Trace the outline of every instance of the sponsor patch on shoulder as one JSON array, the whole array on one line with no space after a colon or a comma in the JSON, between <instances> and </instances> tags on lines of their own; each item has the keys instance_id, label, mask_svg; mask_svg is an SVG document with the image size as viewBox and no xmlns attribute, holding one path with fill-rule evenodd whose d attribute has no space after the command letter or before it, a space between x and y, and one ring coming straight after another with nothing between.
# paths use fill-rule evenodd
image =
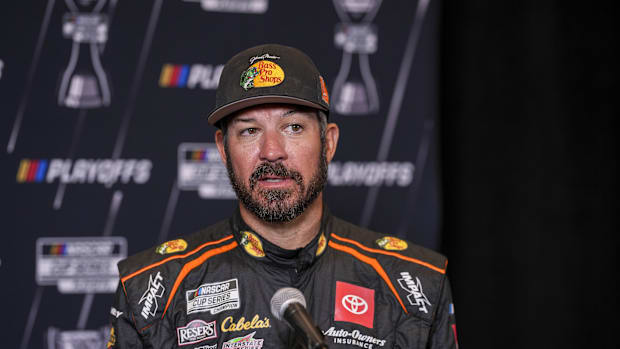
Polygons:
<instances>
[{"instance_id":1,"label":"sponsor patch on shoulder","mask_svg":"<svg viewBox=\"0 0 620 349\"><path fill-rule=\"evenodd\" d=\"M400 251L408 249L408 245L405 241L395 237L389 236L387 236L376 240L377 245L382 248L386 250L396 250Z\"/></svg>"},{"instance_id":2,"label":"sponsor patch on shoulder","mask_svg":"<svg viewBox=\"0 0 620 349\"><path fill-rule=\"evenodd\" d=\"M242 234L241 244L244 248L247 253L255 257L265 257L265 255L260 238L255 234L248 231L243 231Z\"/></svg>"},{"instance_id":3,"label":"sponsor patch on shoulder","mask_svg":"<svg viewBox=\"0 0 620 349\"><path fill-rule=\"evenodd\" d=\"M327 244L325 236L322 232L320 237L319 237L317 250L315 255L317 256L321 255L324 251L326 247Z\"/></svg>"},{"instance_id":4,"label":"sponsor patch on shoulder","mask_svg":"<svg viewBox=\"0 0 620 349\"><path fill-rule=\"evenodd\" d=\"M156 248L155 252L162 255L178 252L183 251L187 248L187 243L185 240L181 239L175 239L177 240L173 240L165 242L160 245Z\"/></svg>"}]
</instances>

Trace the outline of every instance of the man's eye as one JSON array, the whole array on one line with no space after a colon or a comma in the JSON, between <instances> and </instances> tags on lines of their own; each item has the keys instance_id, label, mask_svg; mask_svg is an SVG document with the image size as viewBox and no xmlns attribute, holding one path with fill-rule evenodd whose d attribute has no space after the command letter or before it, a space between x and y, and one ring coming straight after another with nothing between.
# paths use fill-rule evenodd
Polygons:
<instances>
[{"instance_id":1,"label":"man's eye","mask_svg":"<svg viewBox=\"0 0 620 349\"><path fill-rule=\"evenodd\" d=\"M257 131L257 129L255 128L248 128L241 131L241 135L252 135L256 133Z\"/></svg>"},{"instance_id":2,"label":"man's eye","mask_svg":"<svg viewBox=\"0 0 620 349\"><path fill-rule=\"evenodd\" d=\"M288 126L288 128L289 130L294 133L298 133L302 131L303 129L303 127L301 125L297 124L292 124Z\"/></svg>"}]
</instances>

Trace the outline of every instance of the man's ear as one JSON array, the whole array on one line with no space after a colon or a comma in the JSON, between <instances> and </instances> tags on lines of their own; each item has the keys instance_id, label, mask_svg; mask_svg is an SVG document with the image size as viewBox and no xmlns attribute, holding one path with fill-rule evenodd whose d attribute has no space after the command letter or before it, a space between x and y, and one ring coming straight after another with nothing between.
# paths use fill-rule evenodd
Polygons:
<instances>
[{"instance_id":1,"label":"man's ear","mask_svg":"<svg viewBox=\"0 0 620 349\"><path fill-rule=\"evenodd\" d=\"M224 136L223 132L219 129L215 132L215 135L214 135L217 148L221 158L222 162L226 165L226 156L224 142Z\"/></svg>"},{"instance_id":2,"label":"man's ear","mask_svg":"<svg viewBox=\"0 0 620 349\"><path fill-rule=\"evenodd\" d=\"M332 160L335 154L337 148L339 136L339 127L334 123L330 123L326 125L325 136L325 143L326 157L328 164Z\"/></svg>"}]
</instances>

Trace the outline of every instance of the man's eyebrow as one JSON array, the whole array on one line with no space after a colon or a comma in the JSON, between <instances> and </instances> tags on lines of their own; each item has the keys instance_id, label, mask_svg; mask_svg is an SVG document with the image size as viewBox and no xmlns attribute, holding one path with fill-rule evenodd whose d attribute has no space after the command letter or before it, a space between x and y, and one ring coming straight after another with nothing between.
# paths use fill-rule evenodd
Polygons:
<instances>
[{"instance_id":1,"label":"man's eyebrow","mask_svg":"<svg viewBox=\"0 0 620 349\"><path fill-rule=\"evenodd\" d=\"M293 115L299 113L306 114L311 113L311 110L307 109L297 108L295 109L293 109L286 112L281 115L282 118ZM306 116L308 116L307 114Z\"/></svg>"},{"instance_id":2,"label":"man's eyebrow","mask_svg":"<svg viewBox=\"0 0 620 349\"><path fill-rule=\"evenodd\" d=\"M244 118L236 117L238 118L234 118L230 121L233 123L244 122L252 122L257 120L255 118L247 117L249 118Z\"/></svg>"}]
</instances>

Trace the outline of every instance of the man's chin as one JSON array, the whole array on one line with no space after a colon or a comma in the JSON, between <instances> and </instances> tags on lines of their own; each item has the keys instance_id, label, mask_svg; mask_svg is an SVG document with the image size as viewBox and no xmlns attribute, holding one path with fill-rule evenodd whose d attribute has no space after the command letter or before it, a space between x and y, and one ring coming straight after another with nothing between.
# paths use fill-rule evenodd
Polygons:
<instances>
[{"instance_id":1,"label":"man's chin","mask_svg":"<svg viewBox=\"0 0 620 349\"><path fill-rule=\"evenodd\" d=\"M271 210L275 210L286 211L298 203L297 199L293 197L289 197L285 199L271 200L266 198L262 197L253 197L255 203L263 209Z\"/></svg>"}]
</instances>

